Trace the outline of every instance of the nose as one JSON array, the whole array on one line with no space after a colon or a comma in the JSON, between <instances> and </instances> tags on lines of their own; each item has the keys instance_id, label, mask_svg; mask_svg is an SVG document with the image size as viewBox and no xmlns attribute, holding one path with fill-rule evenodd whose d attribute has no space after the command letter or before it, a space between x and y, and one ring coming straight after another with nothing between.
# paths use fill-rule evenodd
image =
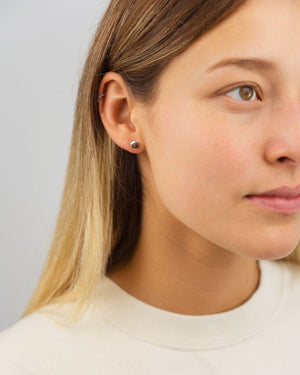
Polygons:
<instances>
[{"instance_id":1,"label":"nose","mask_svg":"<svg viewBox=\"0 0 300 375\"><path fill-rule=\"evenodd\" d=\"M270 125L270 131L268 139L265 145L265 157L268 162L273 164L275 163L279 164L300 165L300 100L297 102L290 100L276 109L276 113L272 117L272 122Z\"/></svg>"}]
</instances>

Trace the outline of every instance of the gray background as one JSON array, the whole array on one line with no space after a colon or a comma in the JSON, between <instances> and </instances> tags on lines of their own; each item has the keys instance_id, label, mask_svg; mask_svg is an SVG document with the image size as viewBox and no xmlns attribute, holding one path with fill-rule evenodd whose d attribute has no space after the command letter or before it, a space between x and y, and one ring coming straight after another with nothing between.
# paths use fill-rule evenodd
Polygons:
<instances>
[{"instance_id":1,"label":"gray background","mask_svg":"<svg viewBox=\"0 0 300 375\"><path fill-rule=\"evenodd\" d=\"M85 60L89 44L98 22L109 4L109 0L1 0L0 5L0 105L1 133L0 140L0 296L0 331L14 324L24 310L41 273L49 248L60 203L71 138L75 102L80 74Z\"/></svg>"}]
</instances>

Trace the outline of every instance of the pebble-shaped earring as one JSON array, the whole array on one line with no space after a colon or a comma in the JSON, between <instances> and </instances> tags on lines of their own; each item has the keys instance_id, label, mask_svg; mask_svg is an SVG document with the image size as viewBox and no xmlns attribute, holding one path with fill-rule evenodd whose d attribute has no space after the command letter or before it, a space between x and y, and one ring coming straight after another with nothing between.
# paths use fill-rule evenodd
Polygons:
<instances>
[{"instance_id":1,"label":"pebble-shaped earring","mask_svg":"<svg viewBox=\"0 0 300 375\"><path fill-rule=\"evenodd\" d=\"M134 149L138 149L139 147L139 146L138 142L134 141L130 143L131 148Z\"/></svg>"}]
</instances>

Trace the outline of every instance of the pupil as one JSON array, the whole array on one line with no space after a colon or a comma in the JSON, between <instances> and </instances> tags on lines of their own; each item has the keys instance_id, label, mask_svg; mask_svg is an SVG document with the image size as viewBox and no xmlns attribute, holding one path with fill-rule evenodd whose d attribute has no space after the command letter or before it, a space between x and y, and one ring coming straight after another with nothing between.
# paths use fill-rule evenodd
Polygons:
<instances>
[{"instance_id":1,"label":"pupil","mask_svg":"<svg viewBox=\"0 0 300 375\"><path fill-rule=\"evenodd\" d=\"M244 87L242 88L241 89L241 95L243 99L249 99L251 98L253 93L253 89L250 87Z\"/></svg>"}]
</instances>

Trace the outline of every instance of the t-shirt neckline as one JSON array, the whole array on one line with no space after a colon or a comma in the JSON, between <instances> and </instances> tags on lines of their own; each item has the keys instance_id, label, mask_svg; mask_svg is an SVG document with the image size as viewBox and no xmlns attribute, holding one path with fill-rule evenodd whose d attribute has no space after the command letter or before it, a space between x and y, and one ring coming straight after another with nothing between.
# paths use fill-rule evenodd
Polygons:
<instances>
[{"instance_id":1,"label":"t-shirt neckline","mask_svg":"<svg viewBox=\"0 0 300 375\"><path fill-rule=\"evenodd\" d=\"M157 308L138 299L127 292L107 276L99 281L97 297L98 304L97 308L98 312L103 319L124 332L141 340L155 344L184 350L215 349L234 344L247 339L261 331L270 323L280 304L283 291L283 269L279 261L259 260L258 264L260 269L260 282L258 288L245 303L229 311L208 315L188 315L176 313Z\"/></svg>"}]
</instances>

